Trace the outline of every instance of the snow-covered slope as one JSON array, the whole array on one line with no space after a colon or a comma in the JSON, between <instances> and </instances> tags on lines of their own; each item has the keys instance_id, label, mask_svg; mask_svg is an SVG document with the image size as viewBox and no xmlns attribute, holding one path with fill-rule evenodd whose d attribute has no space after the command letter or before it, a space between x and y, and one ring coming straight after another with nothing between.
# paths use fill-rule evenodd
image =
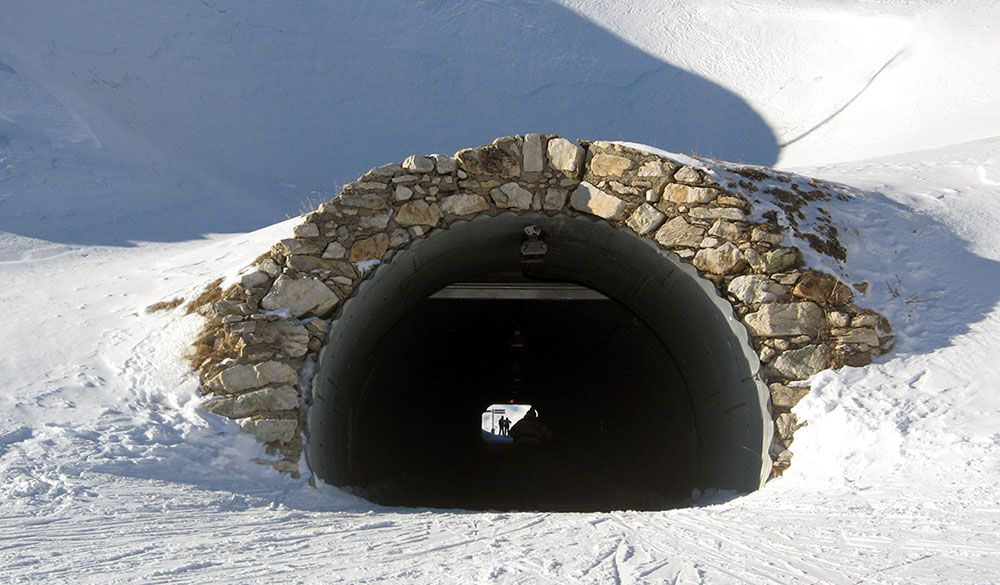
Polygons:
<instances>
[{"instance_id":1,"label":"snow-covered slope","mask_svg":"<svg viewBox=\"0 0 1000 585\"><path fill-rule=\"evenodd\" d=\"M280 6L261 2L49 3L9 0L0 17L0 507L0 582L342 582L994 583L1000 581L1000 392L1000 233L1000 3L752 0L685 3L662 0L322 2ZM231 423L198 411L196 386L182 359L199 321L181 311L145 313L151 303L193 295L220 274L231 276L291 229L294 219L250 233L216 235L264 226L304 209L367 167L415 152L451 151L505 134L534 130L647 143L657 147L782 166L854 186L857 196L832 211L851 242L847 272L873 285L865 301L888 315L896 327L898 349L875 365L820 373L795 412L809 424L796 433L794 465L786 475L752 495L705 494L691 508L657 513L545 514L379 509L332 488L316 489L247 462L263 449Z\"/></svg>"}]
</instances>

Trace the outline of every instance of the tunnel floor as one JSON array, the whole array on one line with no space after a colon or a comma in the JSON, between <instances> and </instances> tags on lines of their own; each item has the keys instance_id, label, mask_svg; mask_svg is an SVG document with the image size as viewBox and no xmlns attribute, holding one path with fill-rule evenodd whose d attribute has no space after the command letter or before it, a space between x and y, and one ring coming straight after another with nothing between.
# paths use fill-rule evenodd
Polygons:
<instances>
[{"instance_id":1,"label":"tunnel floor","mask_svg":"<svg viewBox=\"0 0 1000 585\"><path fill-rule=\"evenodd\" d=\"M586 511L625 509L663 509L675 507L694 489L697 461L694 417L685 383L672 357L651 329L622 305L612 300L482 300L426 299L392 329L371 357L366 400L359 407L352 456L358 493L379 504L445 508ZM489 404L533 403L553 435L534 465L526 465L512 445L483 441L480 415Z\"/></svg>"}]
</instances>

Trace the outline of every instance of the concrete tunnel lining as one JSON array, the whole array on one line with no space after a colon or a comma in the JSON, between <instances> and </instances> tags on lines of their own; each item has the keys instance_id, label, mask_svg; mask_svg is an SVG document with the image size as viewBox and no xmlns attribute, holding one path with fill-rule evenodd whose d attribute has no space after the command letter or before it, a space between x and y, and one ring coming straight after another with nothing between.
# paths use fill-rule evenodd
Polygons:
<instances>
[{"instance_id":1,"label":"concrete tunnel lining","mask_svg":"<svg viewBox=\"0 0 1000 585\"><path fill-rule=\"evenodd\" d=\"M312 406L309 410L307 456L311 468L321 480L338 485L355 485L356 479L350 460L359 437L354 436L355 410L371 373L370 357L390 330L423 300L448 285L486 274L520 269L525 226L538 226L549 249L541 269L546 276L591 287L624 305L653 330L674 359L688 386L695 420L698 460L695 482L698 487L749 491L759 488L771 468L768 453L774 425L767 408L768 392L758 378L759 360L749 345L745 327L733 317L732 306L718 295L713 286L673 254L597 218L587 216L501 213L457 222L404 249L362 283L343 309L320 356Z\"/></svg>"}]
</instances>

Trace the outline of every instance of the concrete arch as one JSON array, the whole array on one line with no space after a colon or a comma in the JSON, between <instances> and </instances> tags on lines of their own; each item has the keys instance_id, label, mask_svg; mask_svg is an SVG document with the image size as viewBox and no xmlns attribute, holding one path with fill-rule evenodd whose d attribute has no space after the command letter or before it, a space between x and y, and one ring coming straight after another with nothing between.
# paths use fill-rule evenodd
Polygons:
<instances>
[{"instance_id":1,"label":"concrete arch","mask_svg":"<svg viewBox=\"0 0 1000 585\"><path fill-rule=\"evenodd\" d=\"M611 421L622 428L656 410L674 435L659 467L678 466L689 480L681 486L749 491L788 466L796 420L790 409L803 393L786 384L828 367L863 364L892 346L888 323L876 313L853 305L853 290L831 275L804 267L799 249L784 244L785 235L775 215L755 215L753 193L767 190L790 216L807 201L830 201L839 196L834 187L755 167L698 164L615 143L583 141L579 146L556 136L528 134L450 155L416 156L371 170L305 218L293 237L279 242L239 283L202 308L209 321L197 343L206 409L237 420L283 457L267 463L294 474L307 437L309 466L320 479L345 486L378 483L378 462L405 451L409 441L380 420L398 416L365 396L413 396L398 379L432 380L448 374L425 350L431 339L472 361L482 360L439 331L442 321L487 345L477 331L496 325L490 312L466 312L484 327L468 327L454 317L469 306L430 307L425 301L442 288L469 278L546 278L594 289L609 299L608 318L581 311L534 311L534 320L570 332L560 339L541 332L547 358L565 378L586 362L559 347L580 349L579 338L609 336L615 327L628 329L631 340L609 345L601 369L578 383L595 397L600 376L648 362L660 366L636 369L637 387L612 403L624 405ZM806 234L796 225L796 235L818 250L843 260L834 228ZM524 265L526 238L548 250ZM649 433L629 446L648 450L654 443ZM689 404L662 402L665 395L686 396ZM425 387L419 391L441 400L450 396ZM653 470L631 469L634 477L656 476ZM666 386L677 390L657 395L648 389ZM499 369L499 362L483 361L480 369ZM428 330L427 344L411 332ZM574 405L564 399L559 406L569 413ZM610 386L628 378L620 373Z\"/></svg>"},{"instance_id":2,"label":"concrete arch","mask_svg":"<svg viewBox=\"0 0 1000 585\"><path fill-rule=\"evenodd\" d=\"M767 408L769 393L758 377L759 361L748 342L745 328L734 318L731 305L717 295L714 286L676 256L596 218L579 215L507 212L481 215L438 230L398 254L390 264L376 270L344 305L321 359L308 424L310 440L307 451L310 468L323 480L347 486L364 480L364 438L356 437L365 392L374 391L367 383L372 369L386 366L366 360L385 341L386 333L421 301L447 285L480 275L519 269L524 227L535 226L545 235L548 247L546 276L589 286L626 305L654 330L679 365L684 389L690 393L695 421L696 469L692 485L750 492L760 486L770 472L769 448L774 426Z\"/></svg>"}]
</instances>

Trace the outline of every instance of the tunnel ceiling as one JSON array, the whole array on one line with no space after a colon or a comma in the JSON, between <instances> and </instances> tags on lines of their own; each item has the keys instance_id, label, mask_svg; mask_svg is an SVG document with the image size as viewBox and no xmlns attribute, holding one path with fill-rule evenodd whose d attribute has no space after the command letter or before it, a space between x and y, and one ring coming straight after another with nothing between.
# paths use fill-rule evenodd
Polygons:
<instances>
[{"instance_id":1,"label":"tunnel ceiling","mask_svg":"<svg viewBox=\"0 0 1000 585\"><path fill-rule=\"evenodd\" d=\"M199 307L207 322L195 345L194 361L201 377L205 409L233 419L266 444L275 457L259 460L296 475L303 448L315 476L329 483L357 486L387 473L380 461L408 448L387 422L402 415L390 403L443 401L442 417L458 416L449 409L484 408L493 397L475 390L449 395L477 370L502 372L508 364L469 349L493 343L485 331L507 328L510 317L553 329L539 351L566 380L591 367L575 386L589 397L602 396L609 410L600 424L625 429L624 420L647 418L631 446L663 451L659 467L683 470L686 487L751 490L789 466L796 419L790 409L806 390L790 384L828 367L864 364L893 345L888 323L878 313L855 306L855 290L831 275L808 267L780 226L791 223L797 240L839 261L845 254L831 222L811 232L793 222L802 207L843 197L833 186L760 168L682 162L617 143L568 141L554 136L529 134L448 155L415 156L371 170L311 214L233 285ZM760 191L771 193L782 214L754 210ZM539 393L564 414L576 403L549 390ZM483 362L479 370L448 366L449 354ZM611 330L631 331L623 343L610 344ZM623 387L614 399L602 388ZM456 341L450 330L462 331L467 342ZM582 340L605 350L588 353ZM490 387L486 377L475 387Z\"/></svg>"}]
</instances>

